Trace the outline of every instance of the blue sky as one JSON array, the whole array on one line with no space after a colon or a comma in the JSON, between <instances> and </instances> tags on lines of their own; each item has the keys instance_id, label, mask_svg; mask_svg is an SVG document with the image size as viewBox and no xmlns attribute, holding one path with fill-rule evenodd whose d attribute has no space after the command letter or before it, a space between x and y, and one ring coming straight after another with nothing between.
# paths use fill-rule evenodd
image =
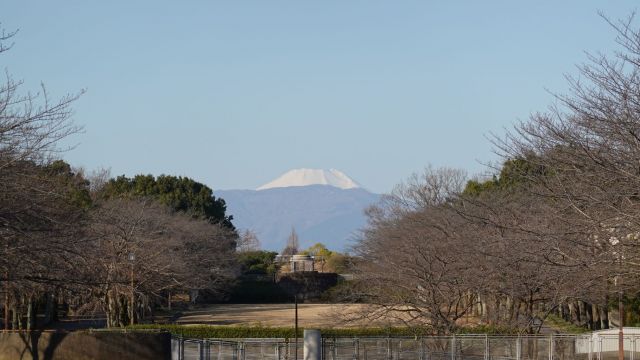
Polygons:
<instances>
[{"instance_id":1,"label":"blue sky","mask_svg":"<svg viewBox=\"0 0 640 360\"><path fill-rule=\"evenodd\" d=\"M338 168L374 192L388 192L395 184L426 165L461 167L473 175L485 171L483 163L496 160L487 135L504 132L504 128L536 111L543 111L554 100L547 90L563 93L567 88L562 74L576 74L575 64L585 61L584 51L609 53L616 49L612 30L598 15L598 9L613 18L624 17L637 6L635 1L329 1L44 1L4 1L0 19L5 30L19 29L13 50L0 56L0 65L25 83L23 90L35 91L42 81L54 97L82 89L88 90L75 105L75 120L85 131L69 140L78 146L63 156L75 166L111 168L112 175L144 173L186 175L217 189L255 188L292 168Z\"/></svg>"}]
</instances>

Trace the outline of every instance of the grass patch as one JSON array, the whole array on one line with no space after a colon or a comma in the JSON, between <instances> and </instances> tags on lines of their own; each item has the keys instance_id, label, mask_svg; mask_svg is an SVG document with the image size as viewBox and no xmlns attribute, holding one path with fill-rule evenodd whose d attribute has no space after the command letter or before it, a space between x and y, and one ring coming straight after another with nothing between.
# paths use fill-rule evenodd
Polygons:
<instances>
[{"instance_id":1,"label":"grass patch","mask_svg":"<svg viewBox=\"0 0 640 360\"><path fill-rule=\"evenodd\" d=\"M571 323L566 321L559 317L555 315L550 315L546 318L545 323L551 327L563 333L574 334L581 334L589 332L587 328L575 325Z\"/></svg>"},{"instance_id":2,"label":"grass patch","mask_svg":"<svg viewBox=\"0 0 640 360\"><path fill-rule=\"evenodd\" d=\"M509 327L492 325L484 324L479 325L462 327L457 330L455 334L476 334L499 335L518 335L518 329Z\"/></svg>"}]
</instances>

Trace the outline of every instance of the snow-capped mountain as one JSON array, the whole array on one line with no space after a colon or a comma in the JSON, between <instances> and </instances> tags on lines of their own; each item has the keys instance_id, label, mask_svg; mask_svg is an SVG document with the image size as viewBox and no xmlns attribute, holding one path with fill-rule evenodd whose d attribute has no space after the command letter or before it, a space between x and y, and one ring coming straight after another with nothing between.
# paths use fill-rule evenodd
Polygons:
<instances>
[{"instance_id":1,"label":"snow-capped mountain","mask_svg":"<svg viewBox=\"0 0 640 360\"><path fill-rule=\"evenodd\" d=\"M312 169L303 168L291 170L272 181L257 188L256 190L263 190L275 188L290 187L317 185L328 185L343 189L347 189L360 188L360 185L343 173L335 169L324 170L326 169Z\"/></svg>"},{"instance_id":2,"label":"snow-capped mountain","mask_svg":"<svg viewBox=\"0 0 640 360\"><path fill-rule=\"evenodd\" d=\"M296 169L289 172L255 190L232 190L216 191L215 195L224 199L227 205L227 213L234 216L233 224L240 230L249 229L255 231L264 249L276 251L282 250L293 226L299 236L301 248L305 248L318 242L322 242L332 250L345 251L357 234L366 224L364 209L378 201L380 196L363 189L360 185L343 173L337 170Z\"/></svg>"}]
</instances>

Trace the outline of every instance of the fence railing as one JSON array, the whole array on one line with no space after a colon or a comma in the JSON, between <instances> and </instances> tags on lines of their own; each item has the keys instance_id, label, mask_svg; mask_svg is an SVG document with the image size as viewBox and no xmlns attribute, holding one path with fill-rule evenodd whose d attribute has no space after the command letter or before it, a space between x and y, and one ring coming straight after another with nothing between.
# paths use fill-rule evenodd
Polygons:
<instances>
[{"instance_id":1,"label":"fence railing","mask_svg":"<svg viewBox=\"0 0 640 360\"><path fill-rule=\"evenodd\" d=\"M287 339L244 339L235 341L214 339L190 339L174 337L171 344L172 356L172 360L243 360L272 359L276 360L283 359L295 359L295 341ZM298 359L303 359L303 342L301 338L298 341Z\"/></svg>"},{"instance_id":2,"label":"fence railing","mask_svg":"<svg viewBox=\"0 0 640 360\"><path fill-rule=\"evenodd\" d=\"M322 360L394 360L409 359L432 360L574 360L618 360L618 337L614 335L601 335L596 337L591 335L508 336L478 335L460 335L456 336L323 338L322 343ZM295 358L295 344L292 339L249 339L233 340L207 339L189 339L176 337L172 339L172 360L250 360L265 359L290 360ZM640 360L640 335L626 335L624 339L626 360ZM298 359L303 360L303 341L298 339Z\"/></svg>"}]
</instances>

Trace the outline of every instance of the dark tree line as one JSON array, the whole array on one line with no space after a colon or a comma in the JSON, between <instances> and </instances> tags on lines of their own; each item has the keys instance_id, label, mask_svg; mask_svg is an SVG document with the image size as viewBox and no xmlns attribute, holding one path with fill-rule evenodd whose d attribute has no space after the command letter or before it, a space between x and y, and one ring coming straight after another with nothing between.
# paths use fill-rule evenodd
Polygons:
<instances>
[{"instance_id":1,"label":"dark tree line","mask_svg":"<svg viewBox=\"0 0 640 360\"><path fill-rule=\"evenodd\" d=\"M102 195L106 197L119 196L148 197L153 198L174 210L187 213L197 218L205 219L213 223L220 223L229 229L234 230L232 222L233 217L226 214L226 204L224 200L213 195L213 190L207 186L188 178L163 175L156 177L149 175L138 175L132 178L120 176L107 182L102 191Z\"/></svg>"}]
</instances>

